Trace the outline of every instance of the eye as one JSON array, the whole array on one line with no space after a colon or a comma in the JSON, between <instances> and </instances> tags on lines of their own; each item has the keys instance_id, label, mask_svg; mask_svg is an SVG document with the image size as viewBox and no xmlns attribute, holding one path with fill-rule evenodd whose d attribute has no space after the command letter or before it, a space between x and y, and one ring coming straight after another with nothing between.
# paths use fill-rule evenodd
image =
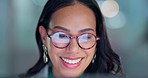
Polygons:
<instances>
[{"instance_id":1,"label":"eye","mask_svg":"<svg viewBox=\"0 0 148 78\"><path fill-rule=\"evenodd\" d=\"M92 37L93 36L88 34L88 35L84 37L87 39L91 39Z\"/></svg>"},{"instance_id":2,"label":"eye","mask_svg":"<svg viewBox=\"0 0 148 78\"><path fill-rule=\"evenodd\" d=\"M79 37L79 41L82 42L86 42L93 41L95 39L94 35L90 34L84 34L80 36Z\"/></svg>"},{"instance_id":3,"label":"eye","mask_svg":"<svg viewBox=\"0 0 148 78\"><path fill-rule=\"evenodd\" d=\"M68 43L70 39L69 40L69 35L65 33L61 32L57 32L55 33L50 37L52 37L52 41L56 43Z\"/></svg>"},{"instance_id":4,"label":"eye","mask_svg":"<svg viewBox=\"0 0 148 78\"><path fill-rule=\"evenodd\" d=\"M59 33L59 38L68 38L68 35L61 33Z\"/></svg>"},{"instance_id":5,"label":"eye","mask_svg":"<svg viewBox=\"0 0 148 78\"><path fill-rule=\"evenodd\" d=\"M52 37L61 39L64 38L68 38L69 36L65 33L61 32L57 32L53 34Z\"/></svg>"},{"instance_id":6,"label":"eye","mask_svg":"<svg viewBox=\"0 0 148 78\"><path fill-rule=\"evenodd\" d=\"M90 39L94 36L90 34L84 34L80 36L80 38L85 39Z\"/></svg>"}]
</instances>

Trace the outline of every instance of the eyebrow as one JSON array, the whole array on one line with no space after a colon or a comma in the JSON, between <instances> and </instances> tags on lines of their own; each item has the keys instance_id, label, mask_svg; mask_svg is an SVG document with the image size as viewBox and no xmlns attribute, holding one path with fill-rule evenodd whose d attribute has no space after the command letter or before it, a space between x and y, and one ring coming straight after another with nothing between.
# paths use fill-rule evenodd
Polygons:
<instances>
[{"instance_id":1,"label":"eyebrow","mask_svg":"<svg viewBox=\"0 0 148 78\"><path fill-rule=\"evenodd\" d=\"M65 28L61 26L54 26L53 29L61 29L65 31L70 32L70 30ZM94 29L90 28L86 28L81 30L78 32L82 32L91 31L96 31Z\"/></svg>"},{"instance_id":2,"label":"eyebrow","mask_svg":"<svg viewBox=\"0 0 148 78\"><path fill-rule=\"evenodd\" d=\"M86 28L81 30L78 32L83 32L90 31L94 31L94 29L90 28Z\"/></svg>"},{"instance_id":3,"label":"eyebrow","mask_svg":"<svg viewBox=\"0 0 148 78\"><path fill-rule=\"evenodd\" d=\"M65 31L70 32L70 30L65 28L61 26L54 26L53 29L61 29Z\"/></svg>"}]
</instances>

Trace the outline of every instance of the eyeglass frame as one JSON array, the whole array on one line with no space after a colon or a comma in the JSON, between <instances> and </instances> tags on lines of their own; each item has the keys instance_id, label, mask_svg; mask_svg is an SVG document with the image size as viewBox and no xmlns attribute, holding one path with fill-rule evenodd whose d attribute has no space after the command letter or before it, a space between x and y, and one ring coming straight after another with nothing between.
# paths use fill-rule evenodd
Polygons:
<instances>
[{"instance_id":1,"label":"eyeglass frame","mask_svg":"<svg viewBox=\"0 0 148 78\"><path fill-rule=\"evenodd\" d=\"M51 42L56 48L63 49L69 46L69 45L71 41L71 39L74 39L72 38L76 39L78 46L83 49L86 50L90 49L95 46L96 43L94 43L94 45L92 47L88 48L83 48L80 44L78 40L79 40L78 37L84 34L90 34L94 36L95 38L95 42L101 39L100 38L100 37L93 35L95 34L89 33L84 33L77 36L72 35L68 34L70 36L68 38L70 39L69 43L64 47L59 47L54 44L52 40L52 37L51 36L56 33L57 33L59 32L55 32L52 34L48 34L47 32L47 37L51 38ZM68 33L62 32L66 34ZM58 31L61 32L63 31Z\"/></svg>"}]
</instances>

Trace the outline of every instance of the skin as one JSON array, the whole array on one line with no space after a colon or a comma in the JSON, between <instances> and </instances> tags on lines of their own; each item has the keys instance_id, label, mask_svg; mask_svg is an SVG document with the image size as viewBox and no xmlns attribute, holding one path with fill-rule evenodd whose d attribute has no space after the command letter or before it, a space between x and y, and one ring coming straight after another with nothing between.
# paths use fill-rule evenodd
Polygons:
<instances>
[{"instance_id":1,"label":"skin","mask_svg":"<svg viewBox=\"0 0 148 78\"><path fill-rule=\"evenodd\" d=\"M50 58L53 65L52 69L54 77L77 77L81 75L91 62L95 52L95 49L96 45L92 48L87 50L81 49L78 45L76 39L72 39L68 47L67 47L63 49L56 48L51 42L49 37L47 37L46 32L43 26L41 26L40 25L39 30L43 43L47 46L48 50L48 54ZM53 29L54 32L61 31L67 33L71 35L73 35L77 36L84 33L91 33L95 35L96 35L96 20L93 11L87 7L81 4L76 4L74 5L68 6L60 9L53 13L51 20L49 23L50 24L50 28ZM72 58L83 57L83 58L79 66L75 68L69 68L65 67L61 61L60 57L65 57ZM48 34L52 34L53 32L49 30L48 33Z\"/></svg>"}]
</instances>

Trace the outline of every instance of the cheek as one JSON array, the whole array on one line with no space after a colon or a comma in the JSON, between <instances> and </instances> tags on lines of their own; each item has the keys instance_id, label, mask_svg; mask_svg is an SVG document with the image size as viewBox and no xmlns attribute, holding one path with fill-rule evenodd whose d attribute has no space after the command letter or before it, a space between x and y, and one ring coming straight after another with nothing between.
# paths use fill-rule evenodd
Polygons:
<instances>
[{"instance_id":1,"label":"cheek","mask_svg":"<svg viewBox=\"0 0 148 78\"><path fill-rule=\"evenodd\" d=\"M93 57L95 53L95 47L93 48L85 51L85 52L88 57Z\"/></svg>"},{"instance_id":2,"label":"cheek","mask_svg":"<svg viewBox=\"0 0 148 78\"><path fill-rule=\"evenodd\" d=\"M95 52L95 48L92 48L92 49L85 51L86 56L87 60L86 58L87 61L87 64L89 64L92 60L94 56Z\"/></svg>"},{"instance_id":3,"label":"cheek","mask_svg":"<svg viewBox=\"0 0 148 78\"><path fill-rule=\"evenodd\" d=\"M47 41L48 51L48 55L50 59L52 62L52 63L56 62L57 51L53 44L50 42L50 40Z\"/></svg>"},{"instance_id":4,"label":"cheek","mask_svg":"<svg viewBox=\"0 0 148 78\"><path fill-rule=\"evenodd\" d=\"M59 59L59 55L60 56L62 52L61 49L56 48L53 44L49 41L47 45L48 45L48 53L49 57L53 64L54 63L58 63Z\"/></svg>"}]
</instances>

